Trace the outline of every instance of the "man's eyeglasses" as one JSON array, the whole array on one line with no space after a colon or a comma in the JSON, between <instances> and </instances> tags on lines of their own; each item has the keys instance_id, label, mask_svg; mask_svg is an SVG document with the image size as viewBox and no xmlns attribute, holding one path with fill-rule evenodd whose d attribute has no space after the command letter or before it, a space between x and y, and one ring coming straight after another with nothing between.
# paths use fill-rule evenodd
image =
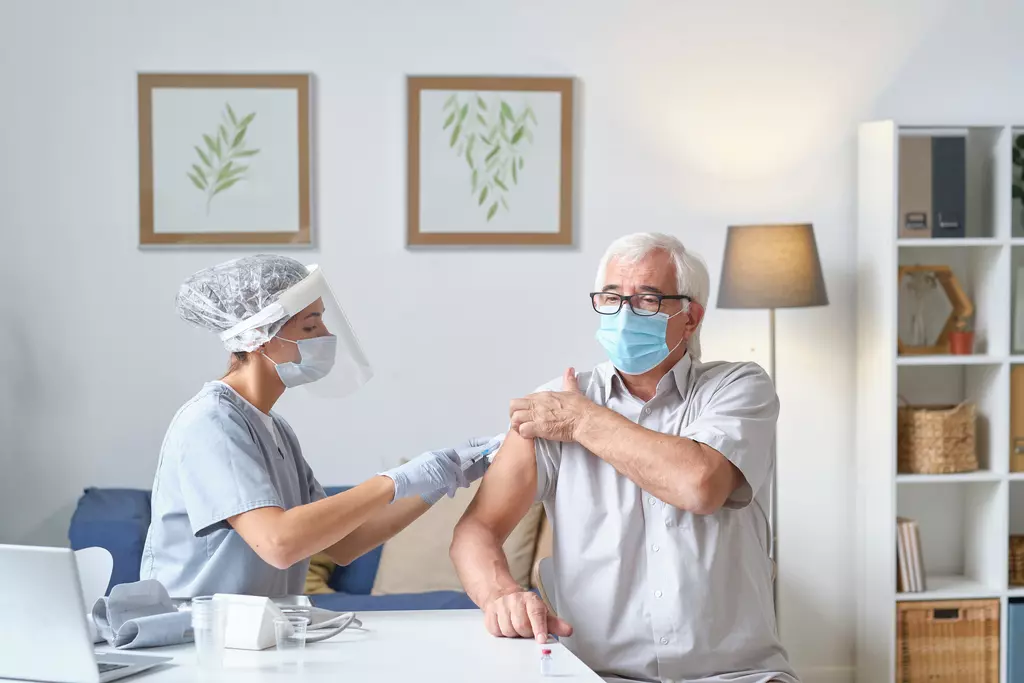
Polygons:
<instances>
[{"instance_id":1,"label":"man's eyeglasses","mask_svg":"<svg viewBox=\"0 0 1024 683\"><path fill-rule=\"evenodd\" d=\"M627 297L613 292L594 292L590 294L593 307L596 312L603 315L615 315L619 313L624 302L628 302L630 308L634 314L642 316L653 316L660 312L664 300L681 300L692 301L691 297L684 295L667 295L651 293L638 293Z\"/></svg>"}]
</instances>

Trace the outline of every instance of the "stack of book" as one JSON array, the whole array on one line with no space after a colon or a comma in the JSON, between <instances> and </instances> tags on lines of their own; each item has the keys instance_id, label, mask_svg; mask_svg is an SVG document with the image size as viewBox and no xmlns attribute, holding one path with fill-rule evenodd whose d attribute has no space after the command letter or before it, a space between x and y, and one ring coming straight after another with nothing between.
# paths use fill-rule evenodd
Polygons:
<instances>
[{"instance_id":1,"label":"stack of book","mask_svg":"<svg viewBox=\"0 0 1024 683\"><path fill-rule=\"evenodd\" d=\"M897 592L921 592L926 590L925 571L923 563L919 529L918 524L915 520L899 517L897 521Z\"/></svg>"}]
</instances>

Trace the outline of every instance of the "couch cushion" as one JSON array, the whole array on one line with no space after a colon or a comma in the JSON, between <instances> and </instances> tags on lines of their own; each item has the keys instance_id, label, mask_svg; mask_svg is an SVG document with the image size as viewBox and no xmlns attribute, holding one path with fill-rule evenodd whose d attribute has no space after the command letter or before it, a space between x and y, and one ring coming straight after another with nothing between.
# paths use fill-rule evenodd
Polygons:
<instances>
[{"instance_id":1,"label":"couch cushion","mask_svg":"<svg viewBox=\"0 0 1024 683\"><path fill-rule=\"evenodd\" d=\"M138 582L142 555L150 521L150 493L146 490L87 488L80 498L72 518L69 530L69 539L72 550L96 546L106 548L113 557L113 572L108 590L116 584Z\"/></svg>"},{"instance_id":2,"label":"couch cushion","mask_svg":"<svg viewBox=\"0 0 1024 683\"><path fill-rule=\"evenodd\" d=\"M304 590L304 594L308 595L330 593L335 592L327 583L337 566L337 565L326 553L322 552L310 557L310 563L306 578Z\"/></svg>"},{"instance_id":3,"label":"couch cushion","mask_svg":"<svg viewBox=\"0 0 1024 683\"><path fill-rule=\"evenodd\" d=\"M338 566L331 575L328 581L328 586L336 592L357 595L369 595L377 573L382 551L382 547L377 547L346 566ZM343 486L339 487L325 487L326 495L331 496L341 492L349 490L352 486Z\"/></svg>"},{"instance_id":4,"label":"couch cushion","mask_svg":"<svg viewBox=\"0 0 1024 683\"><path fill-rule=\"evenodd\" d=\"M462 586L448 555L454 528L476 493L479 485L478 481L468 488L459 490L453 498L443 498L421 517L384 544L379 570L372 591L373 595L420 593L435 591L463 591ZM512 575L521 586L529 586L539 524L543 507L538 504L532 506L510 535L503 546Z\"/></svg>"},{"instance_id":5,"label":"couch cushion","mask_svg":"<svg viewBox=\"0 0 1024 683\"><path fill-rule=\"evenodd\" d=\"M311 596L312 602L319 607L339 612L396 611L421 610L470 609L477 608L465 593L454 591L437 591L428 593L406 594L398 594L378 596L337 593Z\"/></svg>"},{"instance_id":6,"label":"couch cushion","mask_svg":"<svg viewBox=\"0 0 1024 683\"><path fill-rule=\"evenodd\" d=\"M542 518L538 535L535 553L531 573L531 580L530 587L536 589L541 587L539 564L541 560L553 554L553 530L549 520L545 514Z\"/></svg>"}]
</instances>

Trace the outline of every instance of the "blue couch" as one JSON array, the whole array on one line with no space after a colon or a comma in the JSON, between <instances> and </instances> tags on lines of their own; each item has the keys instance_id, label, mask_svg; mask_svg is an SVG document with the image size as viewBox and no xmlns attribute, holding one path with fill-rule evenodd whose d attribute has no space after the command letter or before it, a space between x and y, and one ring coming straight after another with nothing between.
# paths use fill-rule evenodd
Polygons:
<instances>
[{"instance_id":1,"label":"blue couch","mask_svg":"<svg viewBox=\"0 0 1024 683\"><path fill-rule=\"evenodd\" d=\"M95 546L105 547L113 555L114 567L110 586L138 581L142 553L150 520L150 492L145 490L125 489L89 488L80 498L69 529L69 540L73 549ZM320 607L337 611L472 609L476 607L465 593L456 591L442 591L413 594L374 596L370 594L380 561L382 549L378 548L344 567L338 567L327 582L337 593L311 596L311 600ZM350 487L333 487L325 489L329 496L338 493Z\"/></svg>"}]
</instances>

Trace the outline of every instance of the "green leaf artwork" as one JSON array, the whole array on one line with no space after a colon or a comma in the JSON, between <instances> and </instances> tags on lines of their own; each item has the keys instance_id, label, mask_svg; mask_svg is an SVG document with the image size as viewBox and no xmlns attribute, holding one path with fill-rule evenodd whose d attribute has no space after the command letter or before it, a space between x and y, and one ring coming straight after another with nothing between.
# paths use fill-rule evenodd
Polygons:
<instances>
[{"instance_id":1,"label":"green leaf artwork","mask_svg":"<svg viewBox=\"0 0 1024 683\"><path fill-rule=\"evenodd\" d=\"M451 151L464 159L468 167L469 195L490 222L501 210L509 212L524 171L524 159L533 143L539 120L527 102L518 111L496 92L455 92L447 98L442 108L443 130Z\"/></svg>"},{"instance_id":2,"label":"green leaf artwork","mask_svg":"<svg viewBox=\"0 0 1024 683\"><path fill-rule=\"evenodd\" d=\"M193 185L205 194L207 215L209 215L213 199L246 178L249 166L239 163L239 160L253 157L259 153L260 149L247 149L246 144L246 136L249 126L256 116L255 111L239 119L232 107L226 103L221 122L212 135L206 133L202 136L205 147L199 146L194 147L201 164L193 163L190 170L186 173Z\"/></svg>"}]
</instances>

